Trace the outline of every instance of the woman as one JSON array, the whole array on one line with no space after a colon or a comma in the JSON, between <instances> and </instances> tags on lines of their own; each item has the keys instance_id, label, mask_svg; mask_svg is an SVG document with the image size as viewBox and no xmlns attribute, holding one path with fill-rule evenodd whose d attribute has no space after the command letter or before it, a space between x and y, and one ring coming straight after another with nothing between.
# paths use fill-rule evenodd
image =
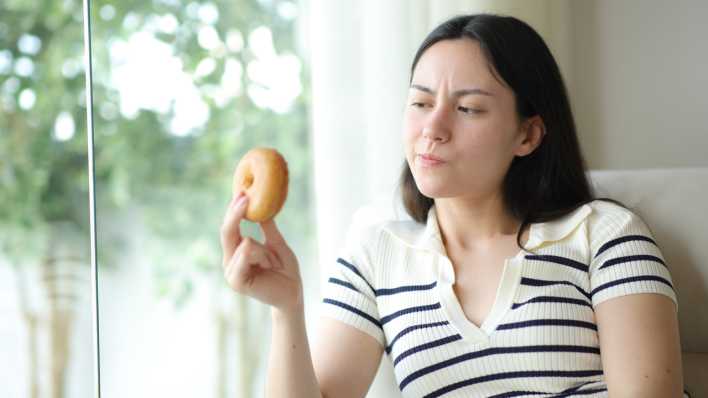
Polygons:
<instances>
[{"instance_id":1,"label":"woman","mask_svg":"<svg viewBox=\"0 0 708 398\"><path fill-rule=\"evenodd\" d=\"M317 346L310 352L305 329L302 287L297 260L273 222L261 224L266 238L264 245L239 235L238 229L248 198L228 209L222 232L226 278L234 289L272 306L273 329L266 397L361 397L366 394L384 352L392 362L402 396L491 397L544 396L682 397L682 375L676 297L667 265L646 223L616 200L594 198L586 178L568 98L558 67L541 37L525 23L512 17L483 14L452 18L434 29L423 42L413 60L403 136L406 159L401 177L402 201L412 221L386 221L349 234L340 257L326 268L330 278L324 290Z\"/></svg>"}]
</instances>

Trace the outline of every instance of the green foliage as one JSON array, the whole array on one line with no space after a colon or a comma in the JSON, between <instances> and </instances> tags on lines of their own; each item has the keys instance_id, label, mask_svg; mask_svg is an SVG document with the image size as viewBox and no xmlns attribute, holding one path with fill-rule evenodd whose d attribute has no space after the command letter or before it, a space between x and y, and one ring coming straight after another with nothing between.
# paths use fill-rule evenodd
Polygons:
<instances>
[{"instance_id":1,"label":"green foliage","mask_svg":"<svg viewBox=\"0 0 708 398\"><path fill-rule=\"evenodd\" d=\"M95 131L96 135L96 172L102 179L100 199L118 207L131 206L140 208L140 223L146 225L151 241L145 243L145 261L149 261L157 281L156 292L173 298L178 305L187 301L199 276L211 279L215 286L224 286L221 264L221 249L218 235L224 212L232 194L232 176L239 159L250 149L257 146L274 147L284 154L290 169L290 189L286 206L275 220L300 258L310 259L313 253L311 218L310 160L307 119L307 98L303 93L296 98L288 112L281 113L256 105L247 93L250 85L261 85L248 76L248 64L258 58L248 46L248 33L264 25L271 31L276 54L289 53L296 54L294 20L281 18L275 9L284 1L192 1L112 2L100 0L92 2ZM142 108L132 115L121 112L121 89L114 79L120 65L116 60L115 50L125 43L145 44L147 40L156 40L169 47L171 55L180 61L181 69L209 109L207 122L182 134L175 134L170 123L181 114L175 99L168 109ZM210 93L223 87L222 79L228 61L241 64L240 94L220 102ZM200 44L200 31L206 28L216 32L223 45L209 49ZM230 34L243 37L244 46L239 52L225 45ZM213 60L213 71L204 75L197 74L199 63L208 58ZM261 239L258 226L244 221L243 233ZM308 91L307 70L303 64L299 76L304 94ZM218 12L218 18L211 21L200 16L199 8ZM171 29L156 29L157 21L176 21ZM143 88L146 94L161 88L147 80ZM130 40L148 31L150 37L142 36L139 42Z\"/></svg>"},{"instance_id":2,"label":"green foliage","mask_svg":"<svg viewBox=\"0 0 708 398\"><path fill-rule=\"evenodd\" d=\"M72 62L80 68L83 51L83 44L80 2L24 1L0 2L0 57L6 67L0 70L0 242L2 253L13 264L36 261L46 240L50 224L68 224L73 239L84 235L88 248L88 185L85 126L85 107L83 101L84 78L80 70L71 74L68 66ZM73 120L74 134L71 139L60 141L53 137L56 119L62 113Z\"/></svg>"},{"instance_id":3,"label":"green foliage","mask_svg":"<svg viewBox=\"0 0 708 398\"><path fill-rule=\"evenodd\" d=\"M248 94L249 87L264 86L249 77L248 64L258 58L248 45L248 35L256 28L266 26L272 33L275 54L297 54L294 20L281 17L277 11L284 1L180 1L176 0L120 1L96 0L91 3L95 153L95 172L98 254L101 267L121 266L117 261L133 227L145 226L150 239L143 254L158 278L157 290L183 304L193 289L193 281L200 273L223 287L219 227L231 194L232 174L239 159L254 146L276 147L288 161L291 179L288 200L276 221L300 259L310 259L313 253L311 212L310 161L307 120L308 71L303 63L299 75L303 93L295 98L289 111L281 113L256 105ZM71 224L73 233L89 242L87 145L83 65L82 10L80 1L7 0L0 4L0 54L9 54L12 66L21 58L31 60L35 71L24 77L13 69L0 73L0 249L4 254L37 258L52 223ZM166 110L144 107L132 113L121 109L127 99L116 82L116 73L122 65L114 53L122 46L144 43L144 37L131 43L131 36L143 31L167 47L209 110L207 122L180 135L174 134L172 120L192 110L178 109L174 100ZM212 93L222 87L227 60L241 65L240 94L219 102ZM199 31L205 28L215 31L223 44L229 37L242 37L245 46L240 50L224 46L207 49L200 43ZM63 112L73 120L74 136L65 140L55 139L55 123ZM42 45L35 54L22 53L18 41L24 35L36 36ZM32 90L37 100L27 110L19 106L23 90ZM196 75L199 65L207 58L214 60L211 73ZM244 222L244 234L261 238L256 224ZM122 214L130 214L125 230L113 224ZM176 22L171 29L155 29L157 21ZM147 81L141 88L147 96L157 89ZM218 10L218 18L209 20L209 11ZM138 216L123 211L139 208Z\"/></svg>"}]
</instances>

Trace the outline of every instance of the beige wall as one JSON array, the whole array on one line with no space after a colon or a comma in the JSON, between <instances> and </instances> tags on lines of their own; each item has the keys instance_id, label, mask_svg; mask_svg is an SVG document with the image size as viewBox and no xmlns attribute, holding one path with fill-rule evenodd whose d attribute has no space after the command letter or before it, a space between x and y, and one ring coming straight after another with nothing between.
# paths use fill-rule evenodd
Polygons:
<instances>
[{"instance_id":1,"label":"beige wall","mask_svg":"<svg viewBox=\"0 0 708 398\"><path fill-rule=\"evenodd\" d=\"M664 1L660 0L593 0L571 2L572 37L570 81L571 99L578 128L580 141L590 169L681 167L708 166L708 22L708 1L698 0Z\"/></svg>"}]
</instances>

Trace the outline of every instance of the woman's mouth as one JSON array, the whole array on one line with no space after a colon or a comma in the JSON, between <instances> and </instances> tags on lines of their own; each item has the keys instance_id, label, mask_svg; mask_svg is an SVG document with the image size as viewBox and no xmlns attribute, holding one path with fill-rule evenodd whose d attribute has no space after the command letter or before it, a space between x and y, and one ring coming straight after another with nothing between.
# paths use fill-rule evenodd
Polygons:
<instances>
[{"instance_id":1,"label":"woman's mouth","mask_svg":"<svg viewBox=\"0 0 708 398\"><path fill-rule=\"evenodd\" d=\"M436 156L422 154L417 156L418 163L423 167L428 168L437 166L441 165L445 162L439 158L435 157Z\"/></svg>"}]
</instances>

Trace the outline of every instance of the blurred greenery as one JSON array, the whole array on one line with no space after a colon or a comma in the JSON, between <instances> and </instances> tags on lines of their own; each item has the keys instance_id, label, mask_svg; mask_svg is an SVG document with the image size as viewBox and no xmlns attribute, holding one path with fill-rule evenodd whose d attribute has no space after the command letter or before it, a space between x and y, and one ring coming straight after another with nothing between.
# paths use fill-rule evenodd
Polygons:
<instances>
[{"instance_id":1,"label":"blurred greenery","mask_svg":"<svg viewBox=\"0 0 708 398\"><path fill-rule=\"evenodd\" d=\"M249 43L249 35L258 28L267 27L272 36L272 45L276 55L291 54L298 58L295 19L282 12L298 7L294 2L245 0L233 1L121 1L96 0L92 2L93 82L97 188L99 251L103 250L102 225L113 207L139 206L141 219L154 237L151 247L154 269L159 281L158 293L171 295L179 303L184 303L190 289L191 273L203 271L217 283L225 286L221 270L221 252L218 233L222 218L231 197L232 176L238 161L249 149L258 146L274 147L285 156L290 170L290 189L285 207L275 220L300 257L309 258L314 250L311 216L310 159L307 119L308 70L303 61L298 76L302 89L286 112L278 112L256 103L249 94L249 86L263 86L247 72L259 58ZM167 45L203 102L208 105L208 117L205 123L181 132L172 125L179 117L176 100L166 109L144 106L136 112L124 112L122 90L131 90L116 82L117 69L135 58L121 58L140 32L151 36L140 36L141 44L153 39ZM230 88L236 94L224 101L213 95L213 91L222 87L226 64L236 62L241 66L240 89ZM152 86L149 77L134 76L146 93L164 88L158 85ZM201 36L214 31L218 37L217 44L206 49ZM258 226L246 221L243 228L246 234L261 238ZM213 66L211 73L198 74L199 63L210 59ZM243 42L242 50L226 44L237 35Z\"/></svg>"},{"instance_id":2,"label":"blurred greenery","mask_svg":"<svg viewBox=\"0 0 708 398\"><path fill-rule=\"evenodd\" d=\"M82 10L80 1L13 0L0 2L0 256L10 267L17 284L8 293L7 302L17 303L20 322L9 325L26 334L21 344L26 365L18 370L16 366L2 369L6 378L26 381L27 397L36 398L43 389L60 398L67 392L66 370L72 362L71 331L79 329L76 314L90 312L89 265L90 254L88 178L85 95L84 91ZM106 241L110 243L103 254L109 260L121 249L121 239L107 234ZM90 380L79 378L72 383L73 390L89 387ZM52 361L41 360L46 354ZM10 339L8 345L18 344Z\"/></svg>"},{"instance_id":3,"label":"blurred greenery","mask_svg":"<svg viewBox=\"0 0 708 398\"><path fill-rule=\"evenodd\" d=\"M311 261L315 251L311 204L311 159L308 135L309 73L298 48L295 20L297 5L289 1L244 0L183 2L170 0L112 2L101 0L92 2L92 26L94 85L94 107L97 187L99 260L102 268L103 233L117 223L129 231L145 230L146 241L140 241L138 262L150 265L157 295L170 298L178 309L187 304L205 278L212 291L224 290L234 305L213 309L216 322L219 360L216 383L219 397L228 396L226 385L236 382L239 397L257 396L257 369L264 367L268 342L263 339L269 310L262 304L230 291L223 277L219 234L223 216L232 195L232 177L239 159L252 147L265 146L279 150L288 162L290 179L288 199L275 221L302 263ZM242 233L263 241L259 226L244 220ZM226 341L236 339L239 355L229 355ZM239 374L236 380L225 376L225 370L235 364ZM127 217L117 217L119 209L134 209ZM290 95L288 107L273 98Z\"/></svg>"},{"instance_id":4,"label":"blurred greenery","mask_svg":"<svg viewBox=\"0 0 708 398\"><path fill-rule=\"evenodd\" d=\"M156 281L155 293L180 307L189 302L197 277L210 279L213 289L227 289L222 273L219 228L231 194L232 174L239 159L252 147L269 146L282 152L290 168L290 189L286 205L275 220L302 262L313 258L314 248L307 109L309 101L309 72L298 47L296 29L297 4L289 1L268 0L204 1L157 0L147 1L119 1L97 0L91 2L96 191L98 258L101 270L118 270L134 230L145 230L149 240L140 243L140 258L150 266ZM38 264L52 247L47 242L83 242L73 248L88 267L89 218L87 152L81 0L4 0L0 2L0 254L13 265ZM269 32L274 54L281 61L275 77L296 71L300 88L287 107L264 104L262 98L278 91L257 77L265 59L249 38L257 32ZM166 89L154 82L176 70L188 79L176 81L166 96L194 94L207 109L203 122L185 119L184 115L199 114L194 101L180 104L180 98L168 98L164 106L143 101L138 106L130 104ZM156 49L168 48L169 64L161 64L151 57L144 71L128 64L137 58L124 58L138 47L149 48L150 43ZM257 225L245 221L243 233L262 239ZM299 71L290 61L299 60Z\"/></svg>"},{"instance_id":5,"label":"blurred greenery","mask_svg":"<svg viewBox=\"0 0 708 398\"><path fill-rule=\"evenodd\" d=\"M88 184L85 128L84 79L82 71L83 44L80 2L6 1L0 4L0 121L0 236L1 251L12 265L36 262L44 253L51 223L63 223L70 226L68 233L86 237L85 245L80 248L82 257L88 254ZM54 138L54 125L62 112L72 120L76 134L70 139L61 141Z\"/></svg>"}]
</instances>

